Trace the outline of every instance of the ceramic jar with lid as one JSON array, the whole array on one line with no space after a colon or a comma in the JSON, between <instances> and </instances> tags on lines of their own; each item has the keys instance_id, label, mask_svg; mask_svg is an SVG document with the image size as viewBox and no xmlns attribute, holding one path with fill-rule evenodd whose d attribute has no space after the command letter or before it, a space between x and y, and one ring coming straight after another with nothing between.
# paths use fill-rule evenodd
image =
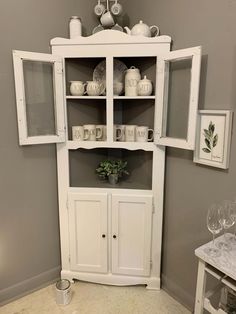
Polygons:
<instances>
[{"instance_id":1,"label":"ceramic jar with lid","mask_svg":"<svg viewBox=\"0 0 236 314\"><path fill-rule=\"evenodd\" d=\"M152 84L151 80L147 79L147 78L145 75L144 78L138 82L137 91L139 96L150 96L152 93Z\"/></svg>"},{"instance_id":2,"label":"ceramic jar with lid","mask_svg":"<svg viewBox=\"0 0 236 314\"><path fill-rule=\"evenodd\" d=\"M72 16L70 19L69 28L70 38L72 39L82 35L82 28L81 19L77 16Z\"/></svg>"},{"instance_id":3,"label":"ceramic jar with lid","mask_svg":"<svg viewBox=\"0 0 236 314\"><path fill-rule=\"evenodd\" d=\"M141 77L139 69L132 66L131 68L126 71L125 80L125 96L136 96L138 95L137 91L137 87L139 80L140 82Z\"/></svg>"}]
</instances>

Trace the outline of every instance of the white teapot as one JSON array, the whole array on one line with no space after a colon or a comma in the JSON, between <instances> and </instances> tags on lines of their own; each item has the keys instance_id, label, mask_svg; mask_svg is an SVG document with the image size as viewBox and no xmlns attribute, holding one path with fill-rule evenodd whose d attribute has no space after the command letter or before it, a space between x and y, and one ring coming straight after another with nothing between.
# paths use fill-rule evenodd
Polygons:
<instances>
[{"instance_id":1,"label":"white teapot","mask_svg":"<svg viewBox=\"0 0 236 314\"><path fill-rule=\"evenodd\" d=\"M158 36L159 34L159 29L158 27L154 25L149 27L147 24L143 23L144 22L140 20L140 22L138 24L134 25L132 29L130 30L127 26L123 28L126 30L127 34L136 36L139 35L147 37L152 37L152 30L156 30L155 36Z\"/></svg>"}]
</instances>

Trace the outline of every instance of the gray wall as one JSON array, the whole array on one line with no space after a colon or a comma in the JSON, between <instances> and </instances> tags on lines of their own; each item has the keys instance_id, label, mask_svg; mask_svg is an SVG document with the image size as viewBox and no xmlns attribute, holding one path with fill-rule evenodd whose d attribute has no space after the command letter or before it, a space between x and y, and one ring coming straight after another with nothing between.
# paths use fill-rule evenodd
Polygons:
<instances>
[{"instance_id":1,"label":"gray wall","mask_svg":"<svg viewBox=\"0 0 236 314\"><path fill-rule=\"evenodd\" d=\"M0 116L0 237L0 303L18 294L41 285L50 280L59 276L60 264L60 253L58 219L57 186L56 163L55 144L46 145L19 147L18 139L12 59L12 49L50 53L49 43L50 39L57 36L68 37L68 26L69 16L77 14L86 17L86 0L43 0L39 1L33 0L1 0L0 5L0 93L1 97Z\"/></svg>"},{"instance_id":2,"label":"gray wall","mask_svg":"<svg viewBox=\"0 0 236 314\"><path fill-rule=\"evenodd\" d=\"M77 0L53 0L49 1L23 0L6 0L0 2L0 36L1 40L0 55L1 59L0 84L1 105L0 110L0 132L1 136L0 147L1 168L0 191L0 279L0 302L25 290L32 289L58 276L60 264L55 151L55 145L42 145L22 148L18 146L16 115L11 50L17 49L41 52L49 52L49 40L55 36L67 37L68 16L76 14L82 17L85 35L90 33L93 27L98 24L92 12L95 1ZM193 249L211 238L205 226L206 210L210 203L235 196L236 166L235 160L236 148L233 140L230 171L223 171L213 168L196 165L192 162L192 153L175 149L169 149L167 155L165 199L163 263L163 287L183 303L192 309L195 289L197 265ZM123 24L134 25L141 19L150 25L156 24L160 27L162 34L169 34L174 41L173 49L202 45L204 54L200 96L200 108L209 109L234 109L236 96L235 34L236 24L235 14L236 10L236 2L232 0L198 0L160 1L152 0L140 1L122 0L126 13L123 19Z\"/></svg>"},{"instance_id":3,"label":"gray wall","mask_svg":"<svg viewBox=\"0 0 236 314\"><path fill-rule=\"evenodd\" d=\"M194 255L194 249L211 238L206 227L206 212L208 207L212 202L235 198L236 194L235 188L236 184L236 162L235 127L233 133L230 168L227 172L214 168L197 165L192 162L193 154L189 152L176 149L168 149L167 156L165 194L164 239L162 267L163 287L189 308L193 308L197 270L197 261ZM236 96L236 38L235 34L236 26L236 2L232 0L197 0L162 1L152 0L140 1L128 1L126 7L127 13L130 17L130 25L136 24L140 18L149 25L155 24L159 26L162 34L170 35L173 40L173 50L199 45L203 46L203 59L199 108L204 109L230 109L235 110Z\"/></svg>"}]
</instances>

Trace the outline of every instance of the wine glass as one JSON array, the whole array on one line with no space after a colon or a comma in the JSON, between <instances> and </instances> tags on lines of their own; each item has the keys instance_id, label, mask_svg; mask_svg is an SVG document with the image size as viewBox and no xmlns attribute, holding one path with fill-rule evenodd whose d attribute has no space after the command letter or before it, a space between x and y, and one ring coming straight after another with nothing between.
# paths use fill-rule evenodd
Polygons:
<instances>
[{"instance_id":1,"label":"wine glass","mask_svg":"<svg viewBox=\"0 0 236 314\"><path fill-rule=\"evenodd\" d=\"M214 204L208 209L207 216L207 227L210 232L211 232L213 237L212 246L208 246L205 250L205 252L209 255L213 257L219 256L220 255L220 251L219 250L215 245L215 235L220 233L220 232L222 229L222 225L220 222L220 213L219 206L215 204Z\"/></svg>"},{"instance_id":2,"label":"wine glass","mask_svg":"<svg viewBox=\"0 0 236 314\"><path fill-rule=\"evenodd\" d=\"M235 200L231 202L231 206L230 213L231 219L233 220L234 228L234 234L229 236L229 239L228 239L230 243L235 244L236 244L236 200Z\"/></svg>"},{"instance_id":3,"label":"wine glass","mask_svg":"<svg viewBox=\"0 0 236 314\"><path fill-rule=\"evenodd\" d=\"M224 240L222 240L217 244L219 248L226 250L230 250L231 248L231 247L226 238L226 233L225 231L231 227L235 222L232 217L231 214L232 208L231 201L227 200L225 200L222 202L222 206L220 208L220 218L219 220L221 224L224 231Z\"/></svg>"}]
</instances>

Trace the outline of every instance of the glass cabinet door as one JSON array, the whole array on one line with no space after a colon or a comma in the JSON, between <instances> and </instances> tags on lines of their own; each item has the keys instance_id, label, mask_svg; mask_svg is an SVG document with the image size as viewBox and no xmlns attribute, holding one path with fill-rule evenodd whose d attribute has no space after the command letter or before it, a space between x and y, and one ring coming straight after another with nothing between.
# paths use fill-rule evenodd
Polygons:
<instances>
[{"instance_id":1,"label":"glass cabinet door","mask_svg":"<svg viewBox=\"0 0 236 314\"><path fill-rule=\"evenodd\" d=\"M65 142L65 119L63 101L63 87L62 64L62 58L53 56L54 55L19 51L13 51L13 56L15 80L17 111L18 121L19 139L20 145L51 143Z\"/></svg>"},{"instance_id":2,"label":"glass cabinet door","mask_svg":"<svg viewBox=\"0 0 236 314\"><path fill-rule=\"evenodd\" d=\"M195 145L195 139L197 115L201 58L201 47L195 47L193 48L185 49L169 52L158 58L157 65L157 101L155 123L155 143L161 145L186 149L193 150Z\"/></svg>"}]
</instances>

